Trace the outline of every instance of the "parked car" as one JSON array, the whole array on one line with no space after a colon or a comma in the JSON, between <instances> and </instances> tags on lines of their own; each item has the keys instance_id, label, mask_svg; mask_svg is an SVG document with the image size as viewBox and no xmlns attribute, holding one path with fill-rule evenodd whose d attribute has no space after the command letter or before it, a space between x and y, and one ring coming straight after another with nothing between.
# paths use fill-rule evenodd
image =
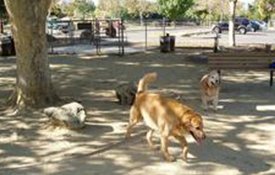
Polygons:
<instances>
[{"instance_id":1,"label":"parked car","mask_svg":"<svg viewBox=\"0 0 275 175\"><path fill-rule=\"evenodd\" d=\"M260 25L253 21L250 21L248 25L247 26L248 30L254 32L258 31L259 29L260 31Z\"/></svg>"},{"instance_id":2,"label":"parked car","mask_svg":"<svg viewBox=\"0 0 275 175\"><path fill-rule=\"evenodd\" d=\"M240 26L238 25L248 26L250 22L250 20L244 17L236 17L235 20L235 25L237 25Z\"/></svg>"},{"instance_id":3,"label":"parked car","mask_svg":"<svg viewBox=\"0 0 275 175\"><path fill-rule=\"evenodd\" d=\"M264 31L267 30L267 23L263 21L259 20L253 20L253 22L259 25L260 30Z\"/></svg>"},{"instance_id":4,"label":"parked car","mask_svg":"<svg viewBox=\"0 0 275 175\"><path fill-rule=\"evenodd\" d=\"M223 31L227 31L229 30L229 26L228 22L220 22L217 24L212 26L212 31L216 32L217 33L222 33ZM237 31L241 34L246 34L248 30L246 26L237 24L235 22L235 27L234 27L236 31Z\"/></svg>"},{"instance_id":5,"label":"parked car","mask_svg":"<svg viewBox=\"0 0 275 175\"><path fill-rule=\"evenodd\" d=\"M236 17L235 20L235 27L234 25L235 30L239 32L241 34L246 34L248 30L249 32L248 25L250 24L250 20L244 17ZM216 32L217 33L222 33L222 31L227 31L229 30L229 26L228 22L222 21L224 22L220 22L212 27L212 31Z\"/></svg>"}]
</instances>

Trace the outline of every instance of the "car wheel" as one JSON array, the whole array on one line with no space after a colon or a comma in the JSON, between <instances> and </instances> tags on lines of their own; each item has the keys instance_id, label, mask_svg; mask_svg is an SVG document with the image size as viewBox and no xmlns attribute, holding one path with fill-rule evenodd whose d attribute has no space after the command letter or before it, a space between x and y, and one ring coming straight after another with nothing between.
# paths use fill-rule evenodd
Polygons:
<instances>
[{"instance_id":1,"label":"car wheel","mask_svg":"<svg viewBox=\"0 0 275 175\"><path fill-rule=\"evenodd\" d=\"M247 31L246 28L242 27L240 28L239 29L239 33L242 34L246 34Z\"/></svg>"}]
</instances>

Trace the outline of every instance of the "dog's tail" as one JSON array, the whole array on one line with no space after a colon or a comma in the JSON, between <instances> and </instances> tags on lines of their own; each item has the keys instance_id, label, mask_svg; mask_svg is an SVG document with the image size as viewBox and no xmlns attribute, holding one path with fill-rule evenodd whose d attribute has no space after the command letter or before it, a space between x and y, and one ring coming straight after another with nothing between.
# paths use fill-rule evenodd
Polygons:
<instances>
[{"instance_id":1,"label":"dog's tail","mask_svg":"<svg viewBox=\"0 0 275 175\"><path fill-rule=\"evenodd\" d=\"M140 79L138 85L137 93L143 92L147 90L148 84L149 84L154 81L155 81L157 77L157 73L155 72L151 72L153 73L148 73L143 76L144 77Z\"/></svg>"}]
</instances>

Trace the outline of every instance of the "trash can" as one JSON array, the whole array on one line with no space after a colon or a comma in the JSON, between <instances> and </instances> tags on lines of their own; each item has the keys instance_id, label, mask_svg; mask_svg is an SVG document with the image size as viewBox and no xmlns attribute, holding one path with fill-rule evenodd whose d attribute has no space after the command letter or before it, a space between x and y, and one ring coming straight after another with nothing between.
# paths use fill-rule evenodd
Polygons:
<instances>
[{"instance_id":1,"label":"trash can","mask_svg":"<svg viewBox=\"0 0 275 175\"><path fill-rule=\"evenodd\" d=\"M175 36L170 36L170 51L175 51Z\"/></svg>"},{"instance_id":2,"label":"trash can","mask_svg":"<svg viewBox=\"0 0 275 175\"><path fill-rule=\"evenodd\" d=\"M163 52L169 52L170 50L170 36L161 36L160 39L160 51Z\"/></svg>"}]
</instances>

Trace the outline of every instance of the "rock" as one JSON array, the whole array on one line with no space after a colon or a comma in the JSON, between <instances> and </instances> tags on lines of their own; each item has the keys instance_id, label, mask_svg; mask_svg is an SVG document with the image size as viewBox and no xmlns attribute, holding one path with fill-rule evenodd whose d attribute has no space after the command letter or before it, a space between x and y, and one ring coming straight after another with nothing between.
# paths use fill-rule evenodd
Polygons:
<instances>
[{"instance_id":1,"label":"rock","mask_svg":"<svg viewBox=\"0 0 275 175\"><path fill-rule=\"evenodd\" d=\"M70 129L79 129L84 127L85 125L86 113L85 109L80 103L76 102L72 102L59 107L51 107L45 108L43 112L48 116L51 123L52 124L58 126L64 126Z\"/></svg>"}]
</instances>

